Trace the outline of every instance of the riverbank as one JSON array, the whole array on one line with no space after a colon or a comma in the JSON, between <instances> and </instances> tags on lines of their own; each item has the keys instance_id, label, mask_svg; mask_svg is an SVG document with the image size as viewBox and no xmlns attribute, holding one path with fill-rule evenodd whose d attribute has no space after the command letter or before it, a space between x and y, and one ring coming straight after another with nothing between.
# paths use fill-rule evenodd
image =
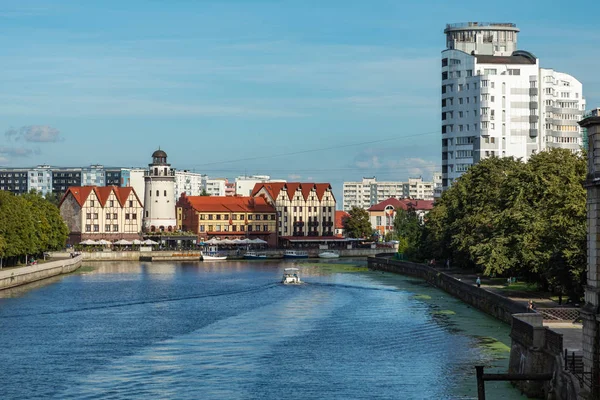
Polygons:
<instances>
[{"instance_id":1,"label":"riverbank","mask_svg":"<svg viewBox=\"0 0 600 400\"><path fill-rule=\"evenodd\" d=\"M100 251L82 252L81 255L85 261L201 261L200 251L184 250L174 250L172 251ZM340 257L365 257L374 256L380 253L382 249L359 249L343 249L339 250ZM268 259L282 259L286 249L276 249L272 250L260 251L266 254ZM232 250L219 252L228 257L228 260L244 260L243 252L239 252ZM70 257L71 253L67 252L55 252L50 254L54 258L65 258ZM310 258L318 258L318 254L324 250L316 249L306 249Z\"/></svg>"},{"instance_id":2,"label":"riverbank","mask_svg":"<svg viewBox=\"0 0 600 400\"><path fill-rule=\"evenodd\" d=\"M80 267L83 260L83 256L79 256L72 258L69 256L60 259L26 267L20 267L0 270L0 290L11 288L56 276L70 273L76 270Z\"/></svg>"}]
</instances>

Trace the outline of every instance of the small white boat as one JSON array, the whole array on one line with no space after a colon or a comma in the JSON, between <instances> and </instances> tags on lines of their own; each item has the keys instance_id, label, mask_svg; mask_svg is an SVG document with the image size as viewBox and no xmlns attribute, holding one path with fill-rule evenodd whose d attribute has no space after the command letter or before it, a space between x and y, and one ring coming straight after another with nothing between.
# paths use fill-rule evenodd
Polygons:
<instances>
[{"instance_id":1,"label":"small white boat","mask_svg":"<svg viewBox=\"0 0 600 400\"><path fill-rule=\"evenodd\" d=\"M284 254L284 258L308 258L308 253L307 251L295 250L286 250Z\"/></svg>"},{"instance_id":2,"label":"small white boat","mask_svg":"<svg viewBox=\"0 0 600 400\"><path fill-rule=\"evenodd\" d=\"M266 253L260 253L253 251L249 251L244 254L244 258L247 259L266 259L267 257Z\"/></svg>"},{"instance_id":3,"label":"small white boat","mask_svg":"<svg viewBox=\"0 0 600 400\"><path fill-rule=\"evenodd\" d=\"M297 268L285 268L284 271L283 276L282 283L286 285L293 284L300 284L302 283L299 276L299 269Z\"/></svg>"},{"instance_id":4,"label":"small white boat","mask_svg":"<svg viewBox=\"0 0 600 400\"><path fill-rule=\"evenodd\" d=\"M319 258L328 258L326 259L338 258L340 257L339 252L332 250L327 250L318 254Z\"/></svg>"},{"instance_id":5,"label":"small white boat","mask_svg":"<svg viewBox=\"0 0 600 400\"><path fill-rule=\"evenodd\" d=\"M202 260L205 261L219 261L226 260L227 258L227 256L223 256L218 253L205 254L205 253L201 251Z\"/></svg>"}]
</instances>

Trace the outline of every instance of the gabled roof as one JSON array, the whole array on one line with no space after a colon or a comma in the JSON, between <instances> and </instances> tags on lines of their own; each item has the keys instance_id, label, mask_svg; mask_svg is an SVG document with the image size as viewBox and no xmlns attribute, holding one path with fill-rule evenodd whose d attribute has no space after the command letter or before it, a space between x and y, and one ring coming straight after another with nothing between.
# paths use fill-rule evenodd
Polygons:
<instances>
[{"instance_id":1,"label":"gabled roof","mask_svg":"<svg viewBox=\"0 0 600 400\"><path fill-rule=\"evenodd\" d=\"M405 210L412 208L416 210L425 211L431 210L433 207L433 201L429 200L402 199L394 198L390 198L381 202L370 207L367 211L385 211L387 206L391 206L395 209L399 208Z\"/></svg>"},{"instance_id":2,"label":"gabled roof","mask_svg":"<svg viewBox=\"0 0 600 400\"><path fill-rule=\"evenodd\" d=\"M245 212L252 212L275 213L276 209L271 205L267 201L263 196L254 197L244 196L182 196L177 206L182 206L182 202L186 202L190 207L199 212L224 212L228 213Z\"/></svg>"},{"instance_id":3,"label":"gabled roof","mask_svg":"<svg viewBox=\"0 0 600 400\"><path fill-rule=\"evenodd\" d=\"M95 194L102 207L104 207L111 193L114 193L120 205L123 207L132 191L140 205L142 203L132 187L104 186L105 187L91 186L82 186L84 187L72 186L74 187L69 187L63 196L59 204L60 206L69 194L73 196L79 205L82 206L93 191Z\"/></svg>"},{"instance_id":4,"label":"gabled roof","mask_svg":"<svg viewBox=\"0 0 600 400\"><path fill-rule=\"evenodd\" d=\"M256 183L252 191L251 195L254 196L264 188L272 199L276 200L282 191L287 194L288 199L291 201L299 188L305 201L307 200L312 190L315 189L318 199L322 200L324 194L328 189L331 190L331 185L328 183L317 183L285 182L269 182L265 183Z\"/></svg>"},{"instance_id":5,"label":"gabled roof","mask_svg":"<svg viewBox=\"0 0 600 400\"><path fill-rule=\"evenodd\" d=\"M338 229L343 229L343 221L351 215L345 211L340 210L336 210L335 215L335 228Z\"/></svg>"}]
</instances>

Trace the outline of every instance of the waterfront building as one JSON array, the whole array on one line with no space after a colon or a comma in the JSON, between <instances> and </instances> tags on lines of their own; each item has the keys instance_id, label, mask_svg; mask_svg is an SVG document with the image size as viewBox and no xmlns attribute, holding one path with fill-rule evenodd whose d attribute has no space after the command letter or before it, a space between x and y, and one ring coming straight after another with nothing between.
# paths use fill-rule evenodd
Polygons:
<instances>
[{"instance_id":1,"label":"waterfront building","mask_svg":"<svg viewBox=\"0 0 600 400\"><path fill-rule=\"evenodd\" d=\"M142 227L145 232L166 231L171 232L175 230L177 224L175 212L174 187L175 187L175 170L167 161L167 153L159 149L152 154L152 163L150 163L144 177L145 183L145 199L143 204L144 212Z\"/></svg>"},{"instance_id":2,"label":"waterfront building","mask_svg":"<svg viewBox=\"0 0 600 400\"><path fill-rule=\"evenodd\" d=\"M393 224L398 210L401 209L406 210L413 209L422 222L427 213L433 208L433 201L429 200L422 200L404 199L390 198L372 206L367 210L369 215L369 220L373 229L377 230L384 238L386 234L394 230Z\"/></svg>"},{"instance_id":3,"label":"waterfront building","mask_svg":"<svg viewBox=\"0 0 600 400\"><path fill-rule=\"evenodd\" d=\"M131 240L140 238L143 207L133 188L112 186L101 187L93 186L72 186L67 189L59 204L60 213L69 230L68 244L76 244L87 239L98 240L102 239L111 241L121 239Z\"/></svg>"},{"instance_id":4,"label":"waterfront building","mask_svg":"<svg viewBox=\"0 0 600 400\"><path fill-rule=\"evenodd\" d=\"M336 202L330 183L271 182L256 184L252 192L253 197L264 196L270 204L276 208L278 220L278 235L283 239L300 236L323 237L333 237L334 229Z\"/></svg>"},{"instance_id":5,"label":"waterfront building","mask_svg":"<svg viewBox=\"0 0 600 400\"><path fill-rule=\"evenodd\" d=\"M534 153L555 147L579 151L582 144L582 133L577 124L586 108L581 83L571 75L540 67L539 60L532 53L517 49L517 36L519 29L513 23L470 23L447 25L444 32L446 36L446 49L442 51L441 72L442 185L444 190L475 163L489 157L514 157L526 160Z\"/></svg>"},{"instance_id":6,"label":"waterfront building","mask_svg":"<svg viewBox=\"0 0 600 400\"><path fill-rule=\"evenodd\" d=\"M286 180L272 179L267 175L257 175L247 176L239 176L235 178L235 194L243 196L250 196L256 184L260 183L273 182L286 182Z\"/></svg>"},{"instance_id":7,"label":"waterfront building","mask_svg":"<svg viewBox=\"0 0 600 400\"><path fill-rule=\"evenodd\" d=\"M200 196L206 189L207 175L193 172L186 170L179 170L175 172L175 200L179 199L180 195L184 193L188 196Z\"/></svg>"},{"instance_id":8,"label":"waterfront building","mask_svg":"<svg viewBox=\"0 0 600 400\"><path fill-rule=\"evenodd\" d=\"M600 382L600 332L600 218L600 159L599 155L600 147L600 108L590 112L578 125L587 129L589 151L588 152L588 171L586 184L587 190L587 253L588 257L587 282L585 293L585 303L581 311L581 315L583 322L583 350L584 372L590 379L584 381L585 389L592 393L589 398L600 398L600 386L591 383Z\"/></svg>"},{"instance_id":9,"label":"waterfront building","mask_svg":"<svg viewBox=\"0 0 600 400\"><path fill-rule=\"evenodd\" d=\"M265 197L259 196L255 197L245 196L187 196L184 191L177 203L177 225L180 230L197 233L199 241L205 241L212 238L225 239L254 239L258 238L267 241L270 246L277 246L277 215L275 207L267 202Z\"/></svg>"},{"instance_id":10,"label":"waterfront building","mask_svg":"<svg viewBox=\"0 0 600 400\"><path fill-rule=\"evenodd\" d=\"M424 200L433 200L436 181L423 181L422 177L414 178L409 178L408 182L394 181L377 181L375 177L364 177L361 182L344 182L343 187L343 210L348 211L354 206L365 209L382 201L391 197L398 198L408 198ZM440 174L434 172L434 178ZM440 179L439 184L442 184Z\"/></svg>"},{"instance_id":11,"label":"waterfront building","mask_svg":"<svg viewBox=\"0 0 600 400\"><path fill-rule=\"evenodd\" d=\"M345 235L344 220L350 217L350 213L349 215L346 211L340 210L336 210L335 217L335 228L334 235L338 237L345 237Z\"/></svg>"}]
</instances>

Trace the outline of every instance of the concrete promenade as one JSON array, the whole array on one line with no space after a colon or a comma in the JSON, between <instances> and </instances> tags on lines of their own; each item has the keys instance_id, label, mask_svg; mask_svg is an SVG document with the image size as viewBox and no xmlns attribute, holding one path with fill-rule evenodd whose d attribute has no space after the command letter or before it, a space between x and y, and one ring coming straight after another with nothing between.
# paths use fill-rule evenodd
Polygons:
<instances>
[{"instance_id":1,"label":"concrete promenade","mask_svg":"<svg viewBox=\"0 0 600 400\"><path fill-rule=\"evenodd\" d=\"M0 271L0 290L6 289L26 284L48 278L64 274L70 273L76 270L80 267L83 260L82 255L71 259L71 256L30 266L22 267L7 268Z\"/></svg>"}]
</instances>

